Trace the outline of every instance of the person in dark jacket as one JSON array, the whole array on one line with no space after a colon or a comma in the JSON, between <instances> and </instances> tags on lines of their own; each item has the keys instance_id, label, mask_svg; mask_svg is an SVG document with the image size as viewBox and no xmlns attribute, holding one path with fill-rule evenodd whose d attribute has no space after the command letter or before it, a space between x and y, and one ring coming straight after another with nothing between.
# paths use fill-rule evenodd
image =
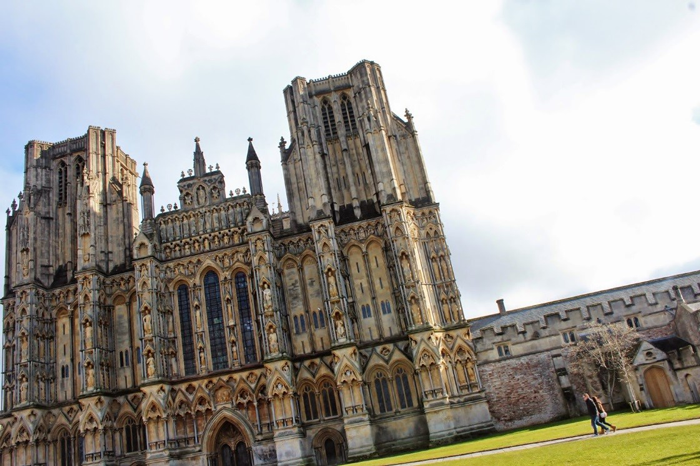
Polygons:
<instances>
[{"instance_id":1,"label":"person in dark jacket","mask_svg":"<svg viewBox=\"0 0 700 466\"><path fill-rule=\"evenodd\" d=\"M591 419L591 424L593 428L594 434L596 436L598 435L598 431L597 427L600 426L603 433L607 433L609 429L605 424L600 423L599 416L599 411L597 406L594 400L590 397L588 393L583 394L583 398L586 404L589 415Z\"/></svg>"},{"instance_id":2,"label":"person in dark jacket","mask_svg":"<svg viewBox=\"0 0 700 466\"><path fill-rule=\"evenodd\" d=\"M604 408L602 401L596 396L591 396L596 405L598 409L598 418L600 423L605 425L611 428L613 432L616 432L616 426L611 424L607 421L607 414Z\"/></svg>"}]
</instances>

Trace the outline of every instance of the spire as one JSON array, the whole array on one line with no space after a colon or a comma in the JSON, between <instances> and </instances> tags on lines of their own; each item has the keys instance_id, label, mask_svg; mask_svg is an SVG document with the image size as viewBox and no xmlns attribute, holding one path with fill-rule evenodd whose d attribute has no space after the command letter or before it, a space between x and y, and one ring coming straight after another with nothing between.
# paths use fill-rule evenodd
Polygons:
<instances>
[{"instance_id":1,"label":"spire","mask_svg":"<svg viewBox=\"0 0 700 466\"><path fill-rule=\"evenodd\" d=\"M249 136L248 140L249 144L246 162L246 167L248 171L250 189L251 195L256 195L263 194L262 180L261 175L261 165L258 157L252 144L253 139Z\"/></svg>"},{"instance_id":2,"label":"spire","mask_svg":"<svg viewBox=\"0 0 700 466\"><path fill-rule=\"evenodd\" d=\"M246 164L249 162L254 161L259 162L259 159L254 148L252 143L253 139L252 137L249 137L248 140L249 143L247 156L246 160Z\"/></svg>"},{"instance_id":3,"label":"spire","mask_svg":"<svg viewBox=\"0 0 700 466\"><path fill-rule=\"evenodd\" d=\"M139 189L142 198L143 218L145 220L153 218L155 210L154 205L154 198L153 196L155 191L154 186L148 171L148 163L144 163L144 169L141 183Z\"/></svg>"},{"instance_id":4,"label":"spire","mask_svg":"<svg viewBox=\"0 0 700 466\"><path fill-rule=\"evenodd\" d=\"M200 137L195 137L194 141L196 144L194 154L194 172L197 177L203 176L206 172L206 165L203 152L200 146Z\"/></svg>"},{"instance_id":5,"label":"spire","mask_svg":"<svg viewBox=\"0 0 700 466\"><path fill-rule=\"evenodd\" d=\"M152 181L147 166L148 168L148 163L144 163L144 172L143 170L142 180L140 184L140 190L143 194L143 188L148 187L150 187L154 192L154 186Z\"/></svg>"}]
</instances>

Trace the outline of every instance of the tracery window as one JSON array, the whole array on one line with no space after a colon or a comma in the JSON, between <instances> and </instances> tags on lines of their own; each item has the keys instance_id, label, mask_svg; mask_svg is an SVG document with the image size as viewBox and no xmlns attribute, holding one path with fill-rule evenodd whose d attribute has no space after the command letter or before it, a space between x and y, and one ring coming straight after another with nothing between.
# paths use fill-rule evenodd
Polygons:
<instances>
[{"instance_id":1,"label":"tracery window","mask_svg":"<svg viewBox=\"0 0 700 466\"><path fill-rule=\"evenodd\" d=\"M65 163L61 161L58 166L57 185L57 199L59 204L65 203L67 199L66 193L67 187L67 173L68 169Z\"/></svg>"},{"instance_id":2,"label":"tracery window","mask_svg":"<svg viewBox=\"0 0 700 466\"><path fill-rule=\"evenodd\" d=\"M75 161L75 170L76 186L83 186L83 174L85 166L85 163L82 157L78 156Z\"/></svg>"},{"instance_id":3,"label":"tracery window","mask_svg":"<svg viewBox=\"0 0 700 466\"><path fill-rule=\"evenodd\" d=\"M73 466L73 442L69 432L64 430L60 435L58 440L60 453L60 466Z\"/></svg>"},{"instance_id":4,"label":"tracery window","mask_svg":"<svg viewBox=\"0 0 700 466\"><path fill-rule=\"evenodd\" d=\"M332 384L328 381L324 381L321 386L321 397L323 409L323 413L325 418L335 417L338 416L338 409L336 401L335 390Z\"/></svg>"},{"instance_id":5,"label":"tracery window","mask_svg":"<svg viewBox=\"0 0 700 466\"><path fill-rule=\"evenodd\" d=\"M357 128L352 103L347 94L342 94L340 101L340 103L345 129L348 134L357 132Z\"/></svg>"},{"instance_id":6,"label":"tracery window","mask_svg":"<svg viewBox=\"0 0 700 466\"><path fill-rule=\"evenodd\" d=\"M145 425L141 422L136 423L133 419L129 418L126 421L123 427L123 431L125 451L127 453L137 452L146 450L146 446Z\"/></svg>"},{"instance_id":7,"label":"tracery window","mask_svg":"<svg viewBox=\"0 0 700 466\"><path fill-rule=\"evenodd\" d=\"M381 304L381 310L383 315L391 314L391 309L390 302L388 301L382 301Z\"/></svg>"},{"instance_id":8,"label":"tracery window","mask_svg":"<svg viewBox=\"0 0 700 466\"><path fill-rule=\"evenodd\" d=\"M302 401L304 409L305 420L308 421L316 420L319 418L318 413L318 409L316 399L316 395L311 385L306 385L301 389L302 395Z\"/></svg>"},{"instance_id":9,"label":"tracery window","mask_svg":"<svg viewBox=\"0 0 700 466\"><path fill-rule=\"evenodd\" d=\"M388 381L385 374L382 372L377 372L374 378L374 385L379 413L385 413L393 410Z\"/></svg>"},{"instance_id":10,"label":"tracery window","mask_svg":"<svg viewBox=\"0 0 700 466\"><path fill-rule=\"evenodd\" d=\"M244 349L245 363L251 363L256 361L256 354L253 324L249 300L247 280L244 272L238 272L235 277L235 283L238 306L240 324L241 326Z\"/></svg>"},{"instance_id":11,"label":"tracery window","mask_svg":"<svg viewBox=\"0 0 700 466\"><path fill-rule=\"evenodd\" d=\"M228 365L228 358L225 331L222 313L222 308L219 279L215 272L211 271L205 275L204 282L204 288L206 307L209 335L209 340L213 370L225 369Z\"/></svg>"},{"instance_id":12,"label":"tracery window","mask_svg":"<svg viewBox=\"0 0 700 466\"><path fill-rule=\"evenodd\" d=\"M404 409L413 407L413 399L410 387L409 376L404 368L398 368L394 375L395 385L399 404L401 409Z\"/></svg>"},{"instance_id":13,"label":"tracery window","mask_svg":"<svg viewBox=\"0 0 700 466\"><path fill-rule=\"evenodd\" d=\"M177 292L178 305L180 321L182 345L184 367L185 375L191 375L196 373L195 349L194 344L191 317L191 311L188 285L183 284L178 287Z\"/></svg>"},{"instance_id":14,"label":"tracery window","mask_svg":"<svg viewBox=\"0 0 700 466\"><path fill-rule=\"evenodd\" d=\"M330 101L327 98L322 100L321 107L322 115L326 138L333 138L337 136L337 132L336 123Z\"/></svg>"}]
</instances>

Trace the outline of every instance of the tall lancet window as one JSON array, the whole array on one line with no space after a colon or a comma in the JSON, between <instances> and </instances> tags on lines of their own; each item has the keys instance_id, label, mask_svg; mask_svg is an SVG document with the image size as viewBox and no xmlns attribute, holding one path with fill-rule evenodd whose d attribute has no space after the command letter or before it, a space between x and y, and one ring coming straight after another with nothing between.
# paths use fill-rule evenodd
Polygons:
<instances>
[{"instance_id":1,"label":"tall lancet window","mask_svg":"<svg viewBox=\"0 0 700 466\"><path fill-rule=\"evenodd\" d=\"M337 136L337 132L336 123L334 116L332 107L330 102L327 98L322 100L321 107L322 115L326 138L333 138Z\"/></svg>"},{"instance_id":2,"label":"tall lancet window","mask_svg":"<svg viewBox=\"0 0 700 466\"><path fill-rule=\"evenodd\" d=\"M67 194L67 174L68 168L65 163L61 161L58 166L57 189L57 195L58 203L61 204L65 203L67 200L66 192Z\"/></svg>"},{"instance_id":3,"label":"tall lancet window","mask_svg":"<svg viewBox=\"0 0 700 466\"><path fill-rule=\"evenodd\" d=\"M346 94L342 94L340 104L344 123L345 131L349 134L357 132L357 128L352 103L350 99Z\"/></svg>"},{"instance_id":4,"label":"tall lancet window","mask_svg":"<svg viewBox=\"0 0 700 466\"><path fill-rule=\"evenodd\" d=\"M235 283L238 306L239 317L242 334L244 349L245 363L252 363L256 361L256 356L255 341L252 317L249 301L248 288L246 276L243 272L238 272L235 277Z\"/></svg>"},{"instance_id":5,"label":"tall lancet window","mask_svg":"<svg viewBox=\"0 0 700 466\"><path fill-rule=\"evenodd\" d=\"M204 284L205 299L207 315L212 366L213 370L218 370L228 368L228 358L225 331L222 313L222 308L219 279L216 273L210 271L205 275Z\"/></svg>"},{"instance_id":6,"label":"tall lancet window","mask_svg":"<svg viewBox=\"0 0 700 466\"><path fill-rule=\"evenodd\" d=\"M82 157L78 156L75 160L75 168L76 186L83 186L83 174L85 166L85 163Z\"/></svg>"},{"instance_id":7,"label":"tall lancet window","mask_svg":"<svg viewBox=\"0 0 700 466\"><path fill-rule=\"evenodd\" d=\"M193 337L189 291L187 286L183 284L178 287L177 294L180 321L182 345L183 356L185 375L191 375L196 373L195 351Z\"/></svg>"}]
</instances>

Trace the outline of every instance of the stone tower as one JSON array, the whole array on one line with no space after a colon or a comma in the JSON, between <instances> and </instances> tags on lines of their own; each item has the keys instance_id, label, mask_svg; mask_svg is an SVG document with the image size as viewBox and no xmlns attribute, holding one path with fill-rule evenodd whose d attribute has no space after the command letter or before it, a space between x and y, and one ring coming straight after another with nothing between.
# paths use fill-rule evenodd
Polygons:
<instances>
[{"instance_id":1,"label":"stone tower","mask_svg":"<svg viewBox=\"0 0 700 466\"><path fill-rule=\"evenodd\" d=\"M241 168L247 171L249 186L227 191L222 171L207 163L198 137L191 164L177 181L179 201L155 211L155 187L146 164L138 188L135 162L115 146L114 131L90 127L86 136L55 144L29 142L27 149L25 192L8 213L8 256L4 302L5 407L0 416L0 454L18 464L76 464L109 465L128 460L142 464L218 464L261 465L334 464L424 445L444 442L494 428L477 370L469 328L464 318L437 203L433 196L410 113L404 120L391 112L378 64L362 61L345 74L309 81L298 77L284 90L292 139L279 145L290 210L269 210L263 187L264 150L257 154L250 137ZM137 188L141 195L143 218L137 225Z\"/></svg>"}]
</instances>

